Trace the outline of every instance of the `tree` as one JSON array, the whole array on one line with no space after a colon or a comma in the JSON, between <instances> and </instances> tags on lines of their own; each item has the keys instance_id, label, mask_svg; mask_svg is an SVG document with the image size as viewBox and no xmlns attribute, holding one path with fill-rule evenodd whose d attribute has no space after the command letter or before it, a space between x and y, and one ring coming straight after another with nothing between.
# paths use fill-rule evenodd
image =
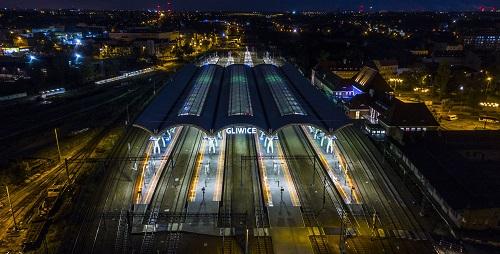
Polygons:
<instances>
[{"instance_id":1,"label":"tree","mask_svg":"<svg viewBox=\"0 0 500 254\"><path fill-rule=\"evenodd\" d=\"M449 83L451 73L450 66L447 62L441 62L438 67L435 79L434 80L434 94L439 88L439 95L442 100L447 94L447 89L448 81Z\"/></svg>"},{"instance_id":2,"label":"tree","mask_svg":"<svg viewBox=\"0 0 500 254\"><path fill-rule=\"evenodd\" d=\"M202 39L201 46L204 51L207 51L208 50L210 45L210 41L205 39L203 41Z\"/></svg>"},{"instance_id":3,"label":"tree","mask_svg":"<svg viewBox=\"0 0 500 254\"><path fill-rule=\"evenodd\" d=\"M479 108L479 104L482 98L481 90L476 87L472 86L474 85L469 85L467 90L466 93L466 101L469 107L470 106L472 108L474 113L476 113Z\"/></svg>"},{"instance_id":4,"label":"tree","mask_svg":"<svg viewBox=\"0 0 500 254\"><path fill-rule=\"evenodd\" d=\"M321 62L326 61L330 58L330 52L329 52L325 50L323 48L320 52L318 60Z\"/></svg>"},{"instance_id":5,"label":"tree","mask_svg":"<svg viewBox=\"0 0 500 254\"><path fill-rule=\"evenodd\" d=\"M93 80L94 80L95 76L95 67L94 63L90 60L85 60L81 63L80 68L80 72L82 76L82 79L83 83Z\"/></svg>"},{"instance_id":6,"label":"tree","mask_svg":"<svg viewBox=\"0 0 500 254\"><path fill-rule=\"evenodd\" d=\"M188 43L185 43L182 47L181 49L184 55L190 55L194 52L194 48Z\"/></svg>"}]
</instances>

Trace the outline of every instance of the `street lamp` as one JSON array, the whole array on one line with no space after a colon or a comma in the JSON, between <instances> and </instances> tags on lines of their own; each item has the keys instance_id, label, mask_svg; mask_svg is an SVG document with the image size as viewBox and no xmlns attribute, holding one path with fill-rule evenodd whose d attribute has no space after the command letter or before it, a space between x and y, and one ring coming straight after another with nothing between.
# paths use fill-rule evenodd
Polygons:
<instances>
[{"instance_id":1,"label":"street lamp","mask_svg":"<svg viewBox=\"0 0 500 254\"><path fill-rule=\"evenodd\" d=\"M463 98L464 90L464 86L462 85L459 86L460 94L460 106L464 105L463 104L463 102L464 96ZM462 111L462 107L460 110Z\"/></svg>"},{"instance_id":2,"label":"street lamp","mask_svg":"<svg viewBox=\"0 0 500 254\"><path fill-rule=\"evenodd\" d=\"M488 82L487 85L485 93L487 93L491 84L492 78L491 76L490 76L486 78L487 82Z\"/></svg>"},{"instance_id":3,"label":"street lamp","mask_svg":"<svg viewBox=\"0 0 500 254\"><path fill-rule=\"evenodd\" d=\"M390 78L389 81L393 83L394 87L394 90L396 90L398 84L402 83L403 81L403 79L397 78Z\"/></svg>"}]
</instances>

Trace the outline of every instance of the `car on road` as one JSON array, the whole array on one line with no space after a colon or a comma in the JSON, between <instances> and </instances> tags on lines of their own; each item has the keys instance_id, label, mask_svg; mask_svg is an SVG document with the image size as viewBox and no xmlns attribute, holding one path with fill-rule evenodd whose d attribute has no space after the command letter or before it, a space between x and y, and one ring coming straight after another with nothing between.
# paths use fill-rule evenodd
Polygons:
<instances>
[{"instance_id":1,"label":"car on road","mask_svg":"<svg viewBox=\"0 0 500 254\"><path fill-rule=\"evenodd\" d=\"M453 121L458 119L457 115L451 114L453 115L447 115L443 118L449 121Z\"/></svg>"}]
</instances>

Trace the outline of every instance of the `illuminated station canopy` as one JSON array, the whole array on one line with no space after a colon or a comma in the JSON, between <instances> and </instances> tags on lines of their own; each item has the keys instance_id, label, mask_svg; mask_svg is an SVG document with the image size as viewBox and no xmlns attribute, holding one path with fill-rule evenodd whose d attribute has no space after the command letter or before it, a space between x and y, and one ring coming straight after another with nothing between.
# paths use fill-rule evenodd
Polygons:
<instances>
[{"instance_id":1,"label":"illuminated station canopy","mask_svg":"<svg viewBox=\"0 0 500 254\"><path fill-rule=\"evenodd\" d=\"M213 135L226 128L234 126L255 127L271 135L275 134L279 129L289 125L299 124L313 126L322 130L328 134L351 123L342 110L332 104L319 90L315 89L303 75L291 64L286 64L280 67L268 64L264 64L253 67L245 65L236 64L225 67L210 64L199 67L190 64L184 67L173 76L137 119L134 126L144 129L154 135L158 135L175 126L193 126L199 128L209 135Z\"/></svg>"}]
</instances>

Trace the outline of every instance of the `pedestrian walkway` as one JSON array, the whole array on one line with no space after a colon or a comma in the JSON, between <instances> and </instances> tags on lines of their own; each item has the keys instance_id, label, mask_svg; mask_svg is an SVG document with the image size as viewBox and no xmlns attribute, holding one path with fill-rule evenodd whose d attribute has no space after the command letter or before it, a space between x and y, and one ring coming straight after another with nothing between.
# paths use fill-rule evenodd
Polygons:
<instances>
[{"instance_id":1,"label":"pedestrian walkway","mask_svg":"<svg viewBox=\"0 0 500 254\"><path fill-rule=\"evenodd\" d=\"M274 227L270 229L270 233L272 238L273 246L274 253L300 254L314 253L312 247L309 237L310 233L308 228L302 227L298 228L278 227Z\"/></svg>"},{"instance_id":2,"label":"pedestrian walkway","mask_svg":"<svg viewBox=\"0 0 500 254\"><path fill-rule=\"evenodd\" d=\"M175 143L177 140L182 130L182 127L178 127L170 129L164 134L157 138L151 138L146 153L146 159L142 167L139 175L140 189L141 189L140 194L137 198L137 204L147 204L150 202L159 179L167 163ZM133 166L134 170L138 170L139 166L136 161Z\"/></svg>"},{"instance_id":3,"label":"pedestrian walkway","mask_svg":"<svg viewBox=\"0 0 500 254\"><path fill-rule=\"evenodd\" d=\"M336 137L327 137L326 134L315 128L302 126L302 128L307 138L313 146L313 148L318 155L322 163L326 167L328 174L341 194L346 204L359 204L360 200L359 195L356 190L352 181L342 160L342 156L340 153L336 143ZM327 142L327 138L333 138L333 147L328 147Z\"/></svg>"},{"instance_id":4,"label":"pedestrian walkway","mask_svg":"<svg viewBox=\"0 0 500 254\"><path fill-rule=\"evenodd\" d=\"M256 136L257 151L261 173L261 178L266 205L269 207L278 206L285 206L298 207L300 204L295 187L286 162L283 157L278 138L276 136L270 137L261 132L260 135Z\"/></svg>"},{"instance_id":5,"label":"pedestrian walkway","mask_svg":"<svg viewBox=\"0 0 500 254\"><path fill-rule=\"evenodd\" d=\"M223 132L213 137L205 137L202 143L198 160L196 165L192 183L190 187L188 208L189 212L200 213L218 213L218 202L220 198L222 186L223 169L225 148L225 133Z\"/></svg>"}]
</instances>

